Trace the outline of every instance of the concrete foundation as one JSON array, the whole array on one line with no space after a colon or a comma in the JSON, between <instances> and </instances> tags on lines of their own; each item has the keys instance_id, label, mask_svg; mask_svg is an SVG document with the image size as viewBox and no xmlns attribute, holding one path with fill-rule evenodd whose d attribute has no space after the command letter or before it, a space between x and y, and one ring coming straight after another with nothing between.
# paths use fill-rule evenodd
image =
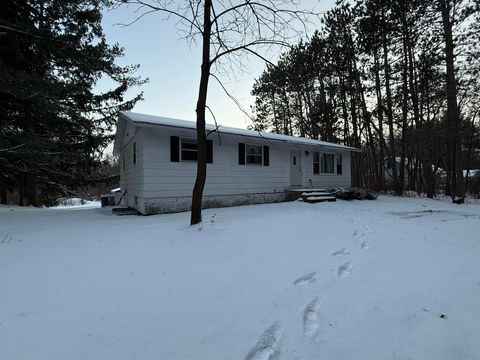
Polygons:
<instances>
[{"instance_id":1,"label":"concrete foundation","mask_svg":"<svg viewBox=\"0 0 480 360\"><path fill-rule=\"evenodd\" d=\"M203 201L203 208L214 208L245 205L280 202L285 201L285 192L276 192L274 193L258 193L248 194L224 195L204 196ZM145 210L144 215L181 212L191 210L191 197L172 197L170 198L150 198L144 199L145 203Z\"/></svg>"}]
</instances>

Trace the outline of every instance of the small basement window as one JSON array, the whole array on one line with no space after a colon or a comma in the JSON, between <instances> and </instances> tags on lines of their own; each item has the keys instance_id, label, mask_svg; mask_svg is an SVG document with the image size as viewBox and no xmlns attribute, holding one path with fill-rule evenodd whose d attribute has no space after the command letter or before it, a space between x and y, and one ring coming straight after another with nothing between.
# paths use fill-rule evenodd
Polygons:
<instances>
[{"instance_id":1,"label":"small basement window","mask_svg":"<svg viewBox=\"0 0 480 360\"><path fill-rule=\"evenodd\" d=\"M182 139L181 142L181 160L184 161L197 161L198 157L198 144L196 140L186 139Z\"/></svg>"},{"instance_id":2,"label":"small basement window","mask_svg":"<svg viewBox=\"0 0 480 360\"><path fill-rule=\"evenodd\" d=\"M321 159L321 173L333 174L334 172L334 154L327 154L323 153Z\"/></svg>"},{"instance_id":3,"label":"small basement window","mask_svg":"<svg viewBox=\"0 0 480 360\"><path fill-rule=\"evenodd\" d=\"M247 145L245 146L246 158L246 162L247 164L251 164L262 165L263 163L263 148L262 146L252 145Z\"/></svg>"}]
</instances>

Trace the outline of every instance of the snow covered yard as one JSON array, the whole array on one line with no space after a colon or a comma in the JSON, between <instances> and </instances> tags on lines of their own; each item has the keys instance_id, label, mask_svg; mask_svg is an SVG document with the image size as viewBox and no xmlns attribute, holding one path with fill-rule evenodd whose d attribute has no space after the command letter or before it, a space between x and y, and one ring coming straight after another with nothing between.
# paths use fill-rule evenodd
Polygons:
<instances>
[{"instance_id":1,"label":"snow covered yard","mask_svg":"<svg viewBox=\"0 0 480 360\"><path fill-rule=\"evenodd\" d=\"M76 210L26 209L0 207L0 359L70 360L273 359L480 359L480 207L476 205L456 205L435 200L381 197L377 200L311 204L288 203L205 210L203 228L187 226L189 213L143 217L117 217L101 209Z\"/></svg>"}]
</instances>

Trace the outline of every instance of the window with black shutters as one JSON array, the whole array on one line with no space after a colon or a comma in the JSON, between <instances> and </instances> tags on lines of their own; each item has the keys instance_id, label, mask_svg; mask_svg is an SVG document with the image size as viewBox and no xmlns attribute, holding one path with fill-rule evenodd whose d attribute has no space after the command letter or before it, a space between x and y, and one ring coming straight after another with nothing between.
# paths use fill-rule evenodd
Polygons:
<instances>
[{"instance_id":1,"label":"window with black shutters","mask_svg":"<svg viewBox=\"0 0 480 360\"><path fill-rule=\"evenodd\" d=\"M170 145L170 157L172 162L185 161L198 161L198 144L197 140L191 139L181 139L172 135ZM213 163L213 141L207 138L207 163L209 164Z\"/></svg>"},{"instance_id":2,"label":"window with black shutters","mask_svg":"<svg viewBox=\"0 0 480 360\"><path fill-rule=\"evenodd\" d=\"M198 157L198 144L196 140L186 139L181 139L181 160L184 161L197 161Z\"/></svg>"},{"instance_id":3,"label":"window with black shutters","mask_svg":"<svg viewBox=\"0 0 480 360\"><path fill-rule=\"evenodd\" d=\"M135 166L136 162L137 154L137 150L136 143L133 143L133 163Z\"/></svg>"},{"instance_id":4,"label":"window with black shutters","mask_svg":"<svg viewBox=\"0 0 480 360\"><path fill-rule=\"evenodd\" d=\"M263 148L262 146L252 145L246 145L246 150L245 148L246 156L246 163L249 164L262 165L263 163Z\"/></svg>"}]
</instances>

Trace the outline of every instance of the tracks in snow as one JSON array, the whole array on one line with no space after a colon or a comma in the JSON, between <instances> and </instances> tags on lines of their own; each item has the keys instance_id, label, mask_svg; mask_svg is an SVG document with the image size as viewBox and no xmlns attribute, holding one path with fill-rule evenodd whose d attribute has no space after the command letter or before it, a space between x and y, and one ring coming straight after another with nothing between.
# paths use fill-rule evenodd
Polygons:
<instances>
[{"instance_id":1,"label":"tracks in snow","mask_svg":"<svg viewBox=\"0 0 480 360\"><path fill-rule=\"evenodd\" d=\"M250 351L246 356L245 360L271 360L278 359L280 354L280 350L279 345L283 331L283 330L279 323L277 322L265 330L259 338L256 344Z\"/></svg>"},{"instance_id":2,"label":"tracks in snow","mask_svg":"<svg viewBox=\"0 0 480 360\"><path fill-rule=\"evenodd\" d=\"M350 262L347 262L338 267L338 276L344 278L348 277L351 273L353 271L353 267Z\"/></svg>"},{"instance_id":3,"label":"tracks in snow","mask_svg":"<svg viewBox=\"0 0 480 360\"><path fill-rule=\"evenodd\" d=\"M279 322L276 322L264 331L258 339L256 344L248 353L245 360L276 360L280 359L280 344L284 331ZM302 326L303 324L303 336L310 339L316 338L319 334L321 322L320 318L321 302L318 296L308 303L303 311ZM320 275L317 271L306 274L294 280L293 285L306 285L315 283ZM338 266L337 271L337 276L344 279L348 277L352 274L354 268L350 260ZM348 256L350 253L347 248L342 248L330 254L333 256ZM356 240L367 236L367 234L356 229L352 235ZM360 250L367 250L371 248L370 244L367 241L363 241L360 246ZM364 227L367 233L374 232L370 227Z\"/></svg>"},{"instance_id":4,"label":"tracks in snow","mask_svg":"<svg viewBox=\"0 0 480 360\"><path fill-rule=\"evenodd\" d=\"M318 297L310 302L306 307L304 311L303 318L303 327L305 336L310 337L314 337L318 334L319 324L319 312L321 304Z\"/></svg>"},{"instance_id":5,"label":"tracks in snow","mask_svg":"<svg viewBox=\"0 0 480 360\"><path fill-rule=\"evenodd\" d=\"M315 282L318 276L318 274L317 272L313 272L302 276L294 281L294 285L304 284L307 283L311 283Z\"/></svg>"}]
</instances>

